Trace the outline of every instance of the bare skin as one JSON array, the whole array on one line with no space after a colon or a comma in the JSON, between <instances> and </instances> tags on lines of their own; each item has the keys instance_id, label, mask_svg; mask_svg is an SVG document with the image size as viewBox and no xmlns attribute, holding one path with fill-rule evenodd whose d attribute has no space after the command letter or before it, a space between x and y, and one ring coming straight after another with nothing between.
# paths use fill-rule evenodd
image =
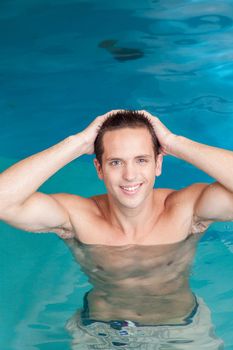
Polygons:
<instances>
[{"instance_id":1,"label":"bare skin","mask_svg":"<svg viewBox=\"0 0 233 350\"><path fill-rule=\"evenodd\" d=\"M101 166L95 158L94 162L99 178L105 182L108 193L88 198L67 194L57 194L47 195L36 191L41 184L66 164L83 154L92 154L94 141L98 132L98 128L109 114L98 117L82 132L68 138L56 145L15 164L0 175L0 219L21 229L32 232L53 232L66 239L76 257L88 274L95 287L88 297L91 317L105 319L130 318L145 323L178 323L189 314L194 306L194 299L188 284L188 269L195 250L195 240L187 238L204 231L214 221L233 221L233 152L201 144L173 134L163 125L159 119L144 111L151 121L161 145L161 152L155 160L150 134L145 128L115 130L104 134L104 152ZM169 154L191 163L215 178L216 182L212 184L197 183L178 191L171 189L153 189L154 182L161 173L163 156ZM93 263L92 270L87 268L91 257ZM106 270L105 283L100 283ZM130 247L127 253L121 247ZM101 268L92 273L98 264Z\"/></svg>"}]
</instances>

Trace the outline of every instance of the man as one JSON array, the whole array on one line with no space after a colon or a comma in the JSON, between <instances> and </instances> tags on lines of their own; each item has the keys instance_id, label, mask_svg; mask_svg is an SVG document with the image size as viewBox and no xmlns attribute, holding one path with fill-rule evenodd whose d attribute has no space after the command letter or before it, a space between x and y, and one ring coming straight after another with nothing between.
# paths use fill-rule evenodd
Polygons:
<instances>
[{"instance_id":1,"label":"man","mask_svg":"<svg viewBox=\"0 0 233 350\"><path fill-rule=\"evenodd\" d=\"M177 338L177 327L188 324L193 314L200 310L202 302L194 297L188 286L187 271L194 253L197 233L204 232L213 221L233 221L233 152L201 144L171 133L160 120L145 111L132 111L116 110L96 118L85 130L68 138L54 146L19 162L2 173L0 177L0 218L11 225L32 232L53 232L66 239L95 288L86 295L82 321L93 320L106 322L114 320L129 320L140 325L172 325L173 336ZM108 193L88 198L67 194L56 194L48 195L37 192L38 187L61 168L79 156L93 153L95 148L97 157L94 162L99 178L104 180ZM194 165L217 180L212 184L197 183L178 191L171 189L154 189L154 180L161 174L163 156L168 154L180 158ZM209 330L208 319L207 326L192 320L193 327ZM211 349L218 349L215 344ZM183 338L187 341L188 335Z\"/></svg>"}]
</instances>

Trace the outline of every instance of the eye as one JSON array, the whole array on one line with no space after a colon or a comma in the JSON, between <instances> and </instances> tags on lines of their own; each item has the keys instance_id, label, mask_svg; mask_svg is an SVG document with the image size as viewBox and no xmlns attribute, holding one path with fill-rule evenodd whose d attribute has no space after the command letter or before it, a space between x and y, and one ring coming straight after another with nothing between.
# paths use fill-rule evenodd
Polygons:
<instances>
[{"instance_id":1,"label":"eye","mask_svg":"<svg viewBox=\"0 0 233 350\"><path fill-rule=\"evenodd\" d=\"M137 160L139 161L137 162L142 163L147 163L149 161L147 159L141 158Z\"/></svg>"},{"instance_id":2,"label":"eye","mask_svg":"<svg viewBox=\"0 0 233 350\"><path fill-rule=\"evenodd\" d=\"M119 160L114 160L110 162L111 167L112 166L116 166L121 165L121 161Z\"/></svg>"}]
</instances>

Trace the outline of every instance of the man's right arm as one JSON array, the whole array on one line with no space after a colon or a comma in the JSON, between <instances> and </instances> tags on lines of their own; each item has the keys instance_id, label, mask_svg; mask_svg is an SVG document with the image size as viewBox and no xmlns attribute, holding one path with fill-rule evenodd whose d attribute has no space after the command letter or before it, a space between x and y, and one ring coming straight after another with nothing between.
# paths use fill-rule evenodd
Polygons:
<instances>
[{"instance_id":1,"label":"man's right arm","mask_svg":"<svg viewBox=\"0 0 233 350\"><path fill-rule=\"evenodd\" d=\"M0 219L14 226L27 231L36 232L54 232L60 234L64 231L71 232L72 228L68 210L74 203L73 195L61 194L57 194L49 195L37 192L38 188L48 179L60 169L73 160L84 154L93 154L94 150L94 143L100 127L104 121L110 115L119 110L115 110L97 117L86 129L79 133L69 137L57 144L43 151L29 157L15 164L0 174ZM85 204L86 199L75 195L75 201L81 205Z\"/></svg>"},{"instance_id":2,"label":"man's right arm","mask_svg":"<svg viewBox=\"0 0 233 350\"><path fill-rule=\"evenodd\" d=\"M69 137L57 144L43 151L33 155L15 164L0 174L0 219L14 226L27 231L36 232L56 232L57 228L62 228L68 231L72 230L68 212L55 195L49 195L37 192L38 188L49 178L60 169L76 158L86 153L86 141L81 133Z\"/></svg>"}]
</instances>

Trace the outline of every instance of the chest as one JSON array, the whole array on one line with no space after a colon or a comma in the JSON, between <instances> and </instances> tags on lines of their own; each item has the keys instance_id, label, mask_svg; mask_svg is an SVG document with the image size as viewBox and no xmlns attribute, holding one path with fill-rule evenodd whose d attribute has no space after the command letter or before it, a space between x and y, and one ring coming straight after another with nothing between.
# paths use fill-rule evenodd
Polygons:
<instances>
[{"instance_id":1,"label":"chest","mask_svg":"<svg viewBox=\"0 0 233 350\"><path fill-rule=\"evenodd\" d=\"M192 260L195 250L196 241L193 235L185 240L174 244L152 245L148 246L144 245L107 246L106 245L82 244L74 240L71 248L76 259L82 267L83 271L88 275L94 285L97 283L104 284L109 283L114 286L120 281L121 288L137 285L138 287L143 286L153 286L159 283L164 283L171 280L174 282L179 276L184 275Z\"/></svg>"},{"instance_id":2,"label":"chest","mask_svg":"<svg viewBox=\"0 0 233 350\"><path fill-rule=\"evenodd\" d=\"M105 218L99 215L95 215L86 213L78 217L74 216L72 221L75 233L75 235L81 242L89 244L101 244L113 246L117 246L130 244L151 245L166 244L175 243L184 240L192 230L192 215L187 210L183 210L179 206L165 211L161 214L159 220L150 220L141 224L141 227L133 237L122 232L119 228L115 227Z\"/></svg>"}]
</instances>

